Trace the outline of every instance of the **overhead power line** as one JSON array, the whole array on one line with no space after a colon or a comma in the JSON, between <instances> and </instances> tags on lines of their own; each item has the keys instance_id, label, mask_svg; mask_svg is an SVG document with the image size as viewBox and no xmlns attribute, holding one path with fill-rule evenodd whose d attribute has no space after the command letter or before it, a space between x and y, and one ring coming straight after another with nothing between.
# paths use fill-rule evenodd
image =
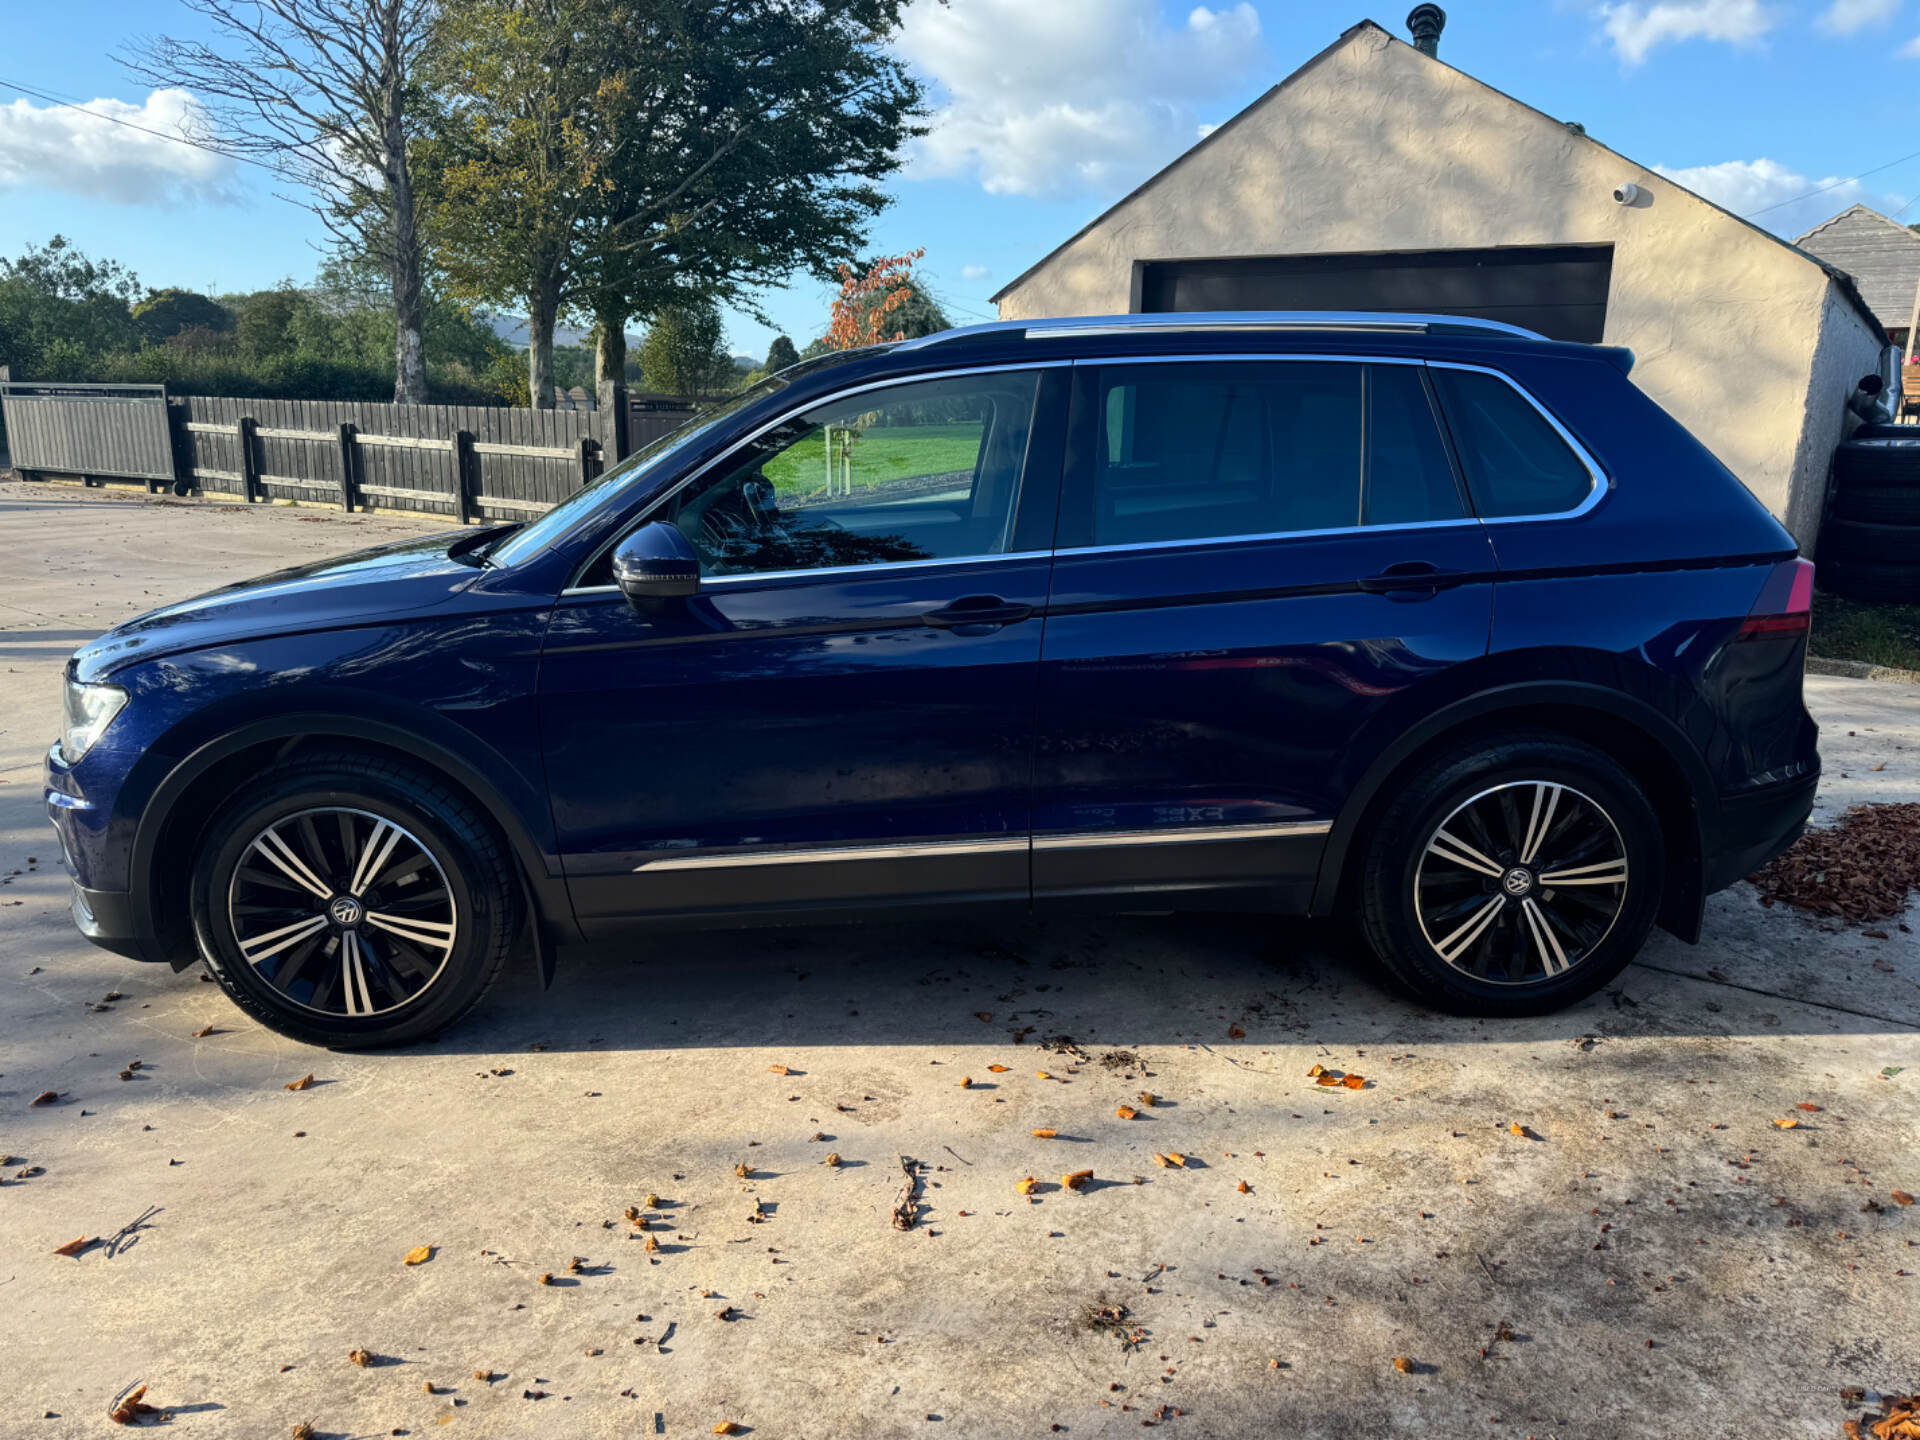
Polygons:
<instances>
[{"instance_id":1,"label":"overhead power line","mask_svg":"<svg viewBox=\"0 0 1920 1440\"><path fill-rule=\"evenodd\" d=\"M1743 218L1751 219L1774 210L1786 207L1856 182L1866 177L1920 157L1920 150L1884 164L1796 196L1744 214Z\"/></svg>"},{"instance_id":2,"label":"overhead power line","mask_svg":"<svg viewBox=\"0 0 1920 1440\"><path fill-rule=\"evenodd\" d=\"M243 154L177 134L164 132L117 117L88 109L81 105L0 77L0 87L67 109L157 138L190 147L231 160L252 165L278 175L282 173L278 167Z\"/></svg>"}]
</instances>

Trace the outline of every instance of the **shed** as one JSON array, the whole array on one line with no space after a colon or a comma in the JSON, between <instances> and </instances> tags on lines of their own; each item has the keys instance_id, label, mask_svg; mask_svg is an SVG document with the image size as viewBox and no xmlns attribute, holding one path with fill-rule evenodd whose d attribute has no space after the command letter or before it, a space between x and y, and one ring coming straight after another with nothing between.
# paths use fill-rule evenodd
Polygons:
<instances>
[{"instance_id":1,"label":"shed","mask_svg":"<svg viewBox=\"0 0 1920 1440\"><path fill-rule=\"evenodd\" d=\"M1917 299L1920 295L1920 233L1865 205L1856 204L1798 237L1794 244L1850 275L1870 308L1898 345L1911 356L1913 339L1911 331Z\"/></svg>"}]
</instances>

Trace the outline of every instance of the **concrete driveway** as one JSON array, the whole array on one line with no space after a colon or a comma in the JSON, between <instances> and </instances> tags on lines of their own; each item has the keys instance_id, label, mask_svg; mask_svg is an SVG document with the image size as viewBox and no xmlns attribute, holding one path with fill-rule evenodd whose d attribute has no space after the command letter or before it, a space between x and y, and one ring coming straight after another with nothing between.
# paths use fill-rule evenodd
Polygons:
<instances>
[{"instance_id":1,"label":"concrete driveway","mask_svg":"<svg viewBox=\"0 0 1920 1440\"><path fill-rule=\"evenodd\" d=\"M1920 1389L1920 1214L1891 1195L1920 1190L1920 944L1906 924L1879 940L1759 906L1745 886L1715 898L1703 946L1657 938L1617 986L1568 1014L1511 1024L1445 1018L1405 1004L1331 927L1243 919L1095 920L1000 929L905 926L673 938L565 957L551 993L523 968L440 1043L392 1054L338 1055L298 1047L252 1025L200 977L123 962L78 940L39 795L39 760L57 725L59 665L78 641L141 609L303 557L431 528L407 521L0 484L0 1153L0 1435L102 1436L115 1394L140 1381L180 1435L276 1437L309 1420L319 1436L697 1436L727 1422L760 1437L1122 1435L1147 1427L1193 1436L1837 1437L1845 1388ZM1894 685L1811 680L1829 773L1822 806L1920 797L1920 695ZM894 1228L907 1156L921 1207L910 1232ZM1313 1064L1365 1076L1364 1089L1316 1087ZM113 1239L72 1259L51 1252L79 1235Z\"/></svg>"}]
</instances>

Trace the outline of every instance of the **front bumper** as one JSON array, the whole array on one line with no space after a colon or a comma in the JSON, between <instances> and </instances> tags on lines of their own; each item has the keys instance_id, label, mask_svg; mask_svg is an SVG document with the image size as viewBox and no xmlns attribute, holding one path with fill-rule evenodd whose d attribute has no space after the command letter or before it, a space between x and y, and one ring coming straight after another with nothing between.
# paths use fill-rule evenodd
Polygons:
<instances>
[{"instance_id":1,"label":"front bumper","mask_svg":"<svg viewBox=\"0 0 1920 1440\"><path fill-rule=\"evenodd\" d=\"M1703 873L1705 893L1720 891L1748 876L1789 847L1801 835L1812 809L1819 780L1817 767L1809 774L1752 791L1720 797L1718 820L1705 838Z\"/></svg>"},{"instance_id":2,"label":"front bumper","mask_svg":"<svg viewBox=\"0 0 1920 1440\"><path fill-rule=\"evenodd\" d=\"M145 962L165 962L169 959L135 895L128 890L90 886L85 882L97 876L106 818L101 807L84 792L73 770L56 745L48 752L44 796L48 818L58 840L64 866L72 882L71 913L76 927L86 939L118 955Z\"/></svg>"},{"instance_id":3,"label":"front bumper","mask_svg":"<svg viewBox=\"0 0 1920 1440\"><path fill-rule=\"evenodd\" d=\"M128 892L85 889L75 882L70 908L76 927L84 937L100 947L127 958L144 962L164 962L167 957L160 953L157 944L143 939L135 919L136 912L132 897Z\"/></svg>"}]
</instances>

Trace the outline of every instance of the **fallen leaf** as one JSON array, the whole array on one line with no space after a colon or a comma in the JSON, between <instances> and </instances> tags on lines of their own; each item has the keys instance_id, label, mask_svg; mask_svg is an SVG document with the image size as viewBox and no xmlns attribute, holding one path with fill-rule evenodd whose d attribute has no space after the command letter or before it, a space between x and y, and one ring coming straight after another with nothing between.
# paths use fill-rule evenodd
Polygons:
<instances>
[{"instance_id":1,"label":"fallen leaf","mask_svg":"<svg viewBox=\"0 0 1920 1440\"><path fill-rule=\"evenodd\" d=\"M960 1088L966 1089L970 1089L973 1083L971 1077L963 1076L959 1082Z\"/></svg>"},{"instance_id":2,"label":"fallen leaf","mask_svg":"<svg viewBox=\"0 0 1920 1440\"><path fill-rule=\"evenodd\" d=\"M973 1012L976 1018L985 1023L990 1023L993 1017L990 1012Z\"/></svg>"},{"instance_id":3,"label":"fallen leaf","mask_svg":"<svg viewBox=\"0 0 1920 1440\"><path fill-rule=\"evenodd\" d=\"M988 1067L989 1071L996 1074L1007 1073L1009 1067L999 1064L993 1064Z\"/></svg>"},{"instance_id":4,"label":"fallen leaf","mask_svg":"<svg viewBox=\"0 0 1920 1440\"><path fill-rule=\"evenodd\" d=\"M291 1434L291 1440L315 1440L315 1432L310 1422L303 1421L297 1424Z\"/></svg>"},{"instance_id":5,"label":"fallen leaf","mask_svg":"<svg viewBox=\"0 0 1920 1440\"><path fill-rule=\"evenodd\" d=\"M715 1425L711 1433L718 1435L732 1435L740 1433L740 1428L736 1423L729 1420L725 1420Z\"/></svg>"},{"instance_id":6,"label":"fallen leaf","mask_svg":"<svg viewBox=\"0 0 1920 1440\"><path fill-rule=\"evenodd\" d=\"M1785 1118L1776 1118L1773 1122L1778 1128L1785 1129L1797 1128L1799 1122L1796 1118L1790 1117Z\"/></svg>"},{"instance_id":7,"label":"fallen leaf","mask_svg":"<svg viewBox=\"0 0 1920 1440\"><path fill-rule=\"evenodd\" d=\"M1315 1082L1318 1086L1327 1087L1337 1086L1340 1082L1340 1076L1332 1072L1324 1072L1315 1077Z\"/></svg>"},{"instance_id":8,"label":"fallen leaf","mask_svg":"<svg viewBox=\"0 0 1920 1440\"><path fill-rule=\"evenodd\" d=\"M1084 1187L1093 1177L1093 1172L1090 1168L1063 1175L1060 1182L1064 1188L1076 1191Z\"/></svg>"},{"instance_id":9,"label":"fallen leaf","mask_svg":"<svg viewBox=\"0 0 1920 1440\"><path fill-rule=\"evenodd\" d=\"M537 1283L543 1286L551 1286L552 1282L552 1277L551 1272L544 1272L537 1277Z\"/></svg>"},{"instance_id":10,"label":"fallen leaf","mask_svg":"<svg viewBox=\"0 0 1920 1440\"><path fill-rule=\"evenodd\" d=\"M1057 1133L1056 1129L1034 1129L1030 1132L1033 1137L1050 1139L1056 1137Z\"/></svg>"},{"instance_id":11,"label":"fallen leaf","mask_svg":"<svg viewBox=\"0 0 1920 1440\"><path fill-rule=\"evenodd\" d=\"M1822 1107L1809 1102L1801 1102L1795 1107L1807 1113L1819 1113Z\"/></svg>"},{"instance_id":12,"label":"fallen leaf","mask_svg":"<svg viewBox=\"0 0 1920 1440\"><path fill-rule=\"evenodd\" d=\"M314 1075L310 1073L295 1081L287 1083L283 1088L289 1091L303 1091L311 1088L314 1082Z\"/></svg>"},{"instance_id":13,"label":"fallen leaf","mask_svg":"<svg viewBox=\"0 0 1920 1440\"><path fill-rule=\"evenodd\" d=\"M415 1266L425 1263L433 1257L434 1247L430 1245L422 1245L409 1250L403 1258L403 1264L407 1266Z\"/></svg>"},{"instance_id":14,"label":"fallen leaf","mask_svg":"<svg viewBox=\"0 0 1920 1440\"><path fill-rule=\"evenodd\" d=\"M1237 1183L1236 1188L1238 1192L1244 1194L1251 1193L1251 1187L1243 1179Z\"/></svg>"},{"instance_id":15,"label":"fallen leaf","mask_svg":"<svg viewBox=\"0 0 1920 1440\"><path fill-rule=\"evenodd\" d=\"M1346 1088L1357 1090L1364 1088L1366 1083L1365 1078L1357 1074L1349 1073L1344 1078L1341 1083Z\"/></svg>"},{"instance_id":16,"label":"fallen leaf","mask_svg":"<svg viewBox=\"0 0 1920 1440\"><path fill-rule=\"evenodd\" d=\"M1038 1078L1045 1080L1054 1078L1049 1074L1051 1073L1041 1070L1036 1072Z\"/></svg>"},{"instance_id":17,"label":"fallen leaf","mask_svg":"<svg viewBox=\"0 0 1920 1440\"><path fill-rule=\"evenodd\" d=\"M1324 1068L1319 1064L1315 1062L1310 1068L1307 1074L1309 1078L1316 1078L1325 1073Z\"/></svg>"},{"instance_id":18,"label":"fallen leaf","mask_svg":"<svg viewBox=\"0 0 1920 1440\"><path fill-rule=\"evenodd\" d=\"M1237 1024L1229 1025L1227 1033L1229 1039L1241 1039L1245 1038L1246 1033L1243 1027Z\"/></svg>"},{"instance_id":19,"label":"fallen leaf","mask_svg":"<svg viewBox=\"0 0 1920 1440\"><path fill-rule=\"evenodd\" d=\"M209 1024L196 1031L191 1033L191 1038L205 1038L220 1033L213 1024Z\"/></svg>"},{"instance_id":20,"label":"fallen leaf","mask_svg":"<svg viewBox=\"0 0 1920 1440\"><path fill-rule=\"evenodd\" d=\"M769 1073L784 1076L790 1073L789 1067L783 1064L775 1064L768 1067Z\"/></svg>"},{"instance_id":21,"label":"fallen leaf","mask_svg":"<svg viewBox=\"0 0 1920 1440\"><path fill-rule=\"evenodd\" d=\"M57 1092L49 1090L41 1093L30 1102L30 1106L43 1106L55 1103L59 1098Z\"/></svg>"},{"instance_id":22,"label":"fallen leaf","mask_svg":"<svg viewBox=\"0 0 1920 1440\"><path fill-rule=\"evenodd\" d=\"M643 1203L646 1209L658 1209L663 1208L661 1199L655 1194L649 1193L644 1199Z\"/></svg>"},{"instance_id":23,"label":"fallen leaf","mask_svg":"<svg viewBox=\"0 0 1920 1440\"><path fill-rule=\"evenodd\" d=\"M835 1168L841 1165L842 1159L838 1152L829 1152L824 1158L822 1163L830 1168Z\"/></svg>"},{"instance_id":24,"label":"fallen leaf","mask_svg":"<svg viewBox=\"0 0 1920 1440\"><path fill-rule=\"evenodd\" d=\"M59 1256L72 1257L77 1255L95 1241L92 1237L80 1236L55 1249L52 1253Z\"/></svg>"},{"instance_id":25,"label":"fallen leaf","mask_svg":"<svg viewBox=\"0 0 1920 1440\"><path fill-rule=\"evenodd\" d=\"M1907 1192L1897 1190L1892 1192L1891 1198L1897 1205L1906 1206L1912 1206L1915 1202L1915 1197Z\"/></svg>"},{"instance_id":26,"label":"fallen leaf","mask_svg":"<svg viewBox=\"0 0 1920 1440\"><path fill-rule=\"evenodd\" d=\"M494 1377L493 1372L489 1369L475 1369L472 1373L472 1378L485 1383L491 1383Z\"/></svg>"},{"instance_id":27,"label":"fallen leaf","mask_svg":"<svg viewBox=\"0 0 1920 1440\"><path fill-rule=\"evenodd\" d=\"M1036 1189L1039 1183L1035 1177L1029 1176L1016 1182L1015 1188L1017 1193L1023 1195L1029 1195Z\"/></svg>"},{"instance_id":28,"label":"fallen leaf","mask_svg":"<svg viewBox=\"0 0 1920 1440\"><path fill-rule=\"evenodd\" d=\"M1525 1125L1516 1122L1509 1125L1510 1133L1518 1137L1528 1139L1535 1138L1532 1131Z\"/></svg>"},{"instance_id":29,"label":"fallen leaf","mask_svg":"<svg viewBox=\"0 0 1920 1440\"><path fill-rule=\"evenodd\" d=\"M566 1268L570 1274L582 1274L586 1262L584 1257L574 1256L569 1261Z\"/></svg>"},{"instance_id":30,"label":"fallen leaf","mask_svg":"<svg viewBox=\"0 0 1920 1440\"><path fill-rule=\"evenodd\" d=\"M1131 1120L1137 1117L1138 1111L1129 1106L1121 1105L1116 1109L1116 1115L1123 1120Z\"/></svg>"},{"instance_id":31,"label":"fallen leaf","mask_svg":"<svg viewBox=\"0 0 1920 1440\"><path fill-rule=\"evenodd\" d=\"M1159 1098L1151 1092L1142 1091L1138 1093L1137 1098L1141 1105L1150 1108L1156 1107L1159 1103Z\"/></svg>"},{"instance_id":32,"label":"fallen leaf","mask_svg":"<svg viewBox=\"0 0 1920 1440\"><path fill-rule=\"evenodd\" d=\"M648 1233L644 1246L645 1251L652 1253L658 1251L660 1247L656 1236Z\"/></svg>"},{"instance_id":33,"label":"fallen leaf","mask_svg":"<svg viewBox=\"0 0 1920 1440\"><path fill-rule=\"evenodd\" d=\"M1163 1158L1163 1164L1179 1168L1185 1168L1187 1161L1185 1155L1175 1152L1168 1152Z\"/></svg>"},{"instance_id":34,"label":"fallen leaf","mask_svg":"<svg viewBox=\"0 0 1920 1440\"><path fill-rule=\"evenodd\" d=\"M351 1363L360 1368L367 1368L373 1365L374 1357L372 1353L363 1348L357 1348L349 1352L348 1357Z\"/></svg>"},{"instance_id":35,"label":"fallen leaf","mask_svg":"<svg viewBox=\"0 0 1920 1440\"><path fill-rule=\"evenodd\" d=\"M734 1173L739 1178L745 1179L750 1177L752 1173L751 1167L744 1162L741 1162L736 1165Z\"/></svg>"},{"instance_id":36,"label":"fallen leaf","mask_svg":"<svg viewBox=\"0 0 1920 1440\"><path fill-rule=\"evenodd\" d=\"M1404 1374L1412 1374L1415 1368L1414 1363L1410 1357L1402 1356L1393 1358L1392 1365L1395 1370Z\"/></svg>"}]
</instances>

